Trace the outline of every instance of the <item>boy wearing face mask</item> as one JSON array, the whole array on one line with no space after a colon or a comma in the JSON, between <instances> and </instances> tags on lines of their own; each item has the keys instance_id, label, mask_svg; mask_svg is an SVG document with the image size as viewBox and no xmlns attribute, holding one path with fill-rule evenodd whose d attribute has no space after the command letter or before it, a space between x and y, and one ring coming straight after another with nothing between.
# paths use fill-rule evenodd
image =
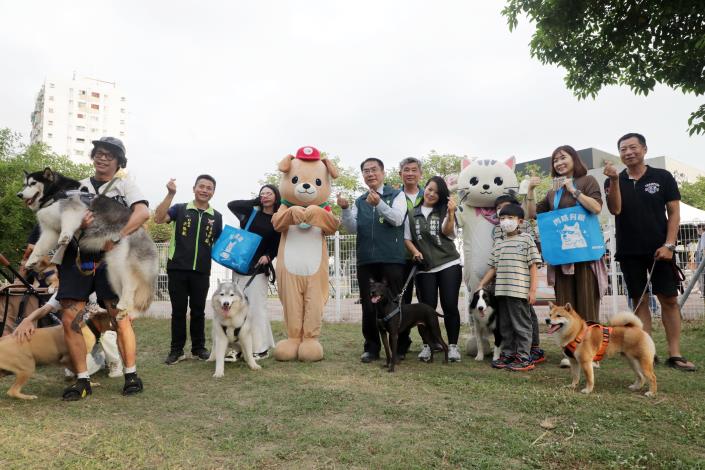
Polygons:
<instances>
[{"instance_id":1,"label":"boy wearing face mask","mask_svg":"<svg viewBox=\"0 0 705 470\"><path fill-rule=\"evenodd\" d=\"M534 306L530 306L530 310L532 327L532 340L530 352L531 359L535 365L542 363L546 360L544 350L540 348L540 339L538 318L533 307ZM502 208L510 204L521 205L513 194L506 194L500 196L495 200L494 205L499 219L499 214ZM529 220L523 220L518 227L519 232L529 234L534 240L536 244L538 237L533 226ZM499 224L493 227L493 242L505 238L505 232ZM540 254L540 247L537 242L537 248Z\"/></svg>"},{"instance_id":2,"label":"boy wearing face mask","mask_svg":"<svg viewBox=\"0 0 705 470\"><path fill-rule=\"evenodd\" d=\"M495 294L498 306L500 332L502 336L501 354L499 359L492 362L492 367L501 369L505 368L515 371L528 371L535 367L530 355L533 331L531 317L531 305L535 304L537 283L537 264L542 261L535 243L530 234L520 232L519 225L523 222L524 210L518 204L508 204L499 211L500 223L504 236L495 242L489 264L490 268L480 282L478 289L484 288L490 281L495 280Z\"/></svg>"}]
</instances>

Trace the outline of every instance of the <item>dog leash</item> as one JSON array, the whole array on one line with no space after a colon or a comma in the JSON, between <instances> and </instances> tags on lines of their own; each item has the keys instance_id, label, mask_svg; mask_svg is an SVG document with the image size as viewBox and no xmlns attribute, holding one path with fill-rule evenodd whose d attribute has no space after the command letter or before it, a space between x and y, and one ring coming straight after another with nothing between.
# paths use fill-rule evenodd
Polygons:
<instances>
[{"instance_id":1,"label":"dog leash","mask_svg":"<svg viewBox=\"0 0 705 470\"><path fill-rule=\"evenodd\" d=\"M635 314L643 301L644 297L646 294L650 284L652 275L655 268L655 267L657 260L655 257L651 267L648 271L646 283L644 288L641 294L639 301L634 309Z\"/></svg>"},{"instance_id":2,"label":"dog leash","mask_svg":"<svg viewBox=\"0 0 705 470\"><path fill-rule=\"evenodd\" d=\"M406 289L418 270L418 265L414 264L403 286L401 291L396 300L397 306L394 310L381 319L386 322L396 315L399 312L399 322L401 326L402 314L401 308L402 304L402 299Z\"/></svg>"}]
</instances>

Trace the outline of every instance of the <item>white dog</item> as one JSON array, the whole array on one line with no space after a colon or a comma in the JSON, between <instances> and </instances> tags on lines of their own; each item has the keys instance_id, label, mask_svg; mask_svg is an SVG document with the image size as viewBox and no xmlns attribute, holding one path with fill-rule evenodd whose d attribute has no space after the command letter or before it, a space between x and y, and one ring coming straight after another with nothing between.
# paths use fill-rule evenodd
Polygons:
<instances>
[{"instance_id":1,"label":"white dog","mask_svg":"<svg viewBox=\"0 0 705 470\"><path fill-rule=\"evenodd\" d=\"M224 369L225 357L228 346L232 343L237 343L242 351L242 356L251 370L258 370L262 368L255 361L253 357L253 338L251 324L249 316L249 306L244 294L238 285L232 282L223 282L218 284L217 288L212 297L212 305L214 313L212 335L213 343L208 361L216 361L214 377L219 378L224 376Z\"/></svg>"}]
</instances>

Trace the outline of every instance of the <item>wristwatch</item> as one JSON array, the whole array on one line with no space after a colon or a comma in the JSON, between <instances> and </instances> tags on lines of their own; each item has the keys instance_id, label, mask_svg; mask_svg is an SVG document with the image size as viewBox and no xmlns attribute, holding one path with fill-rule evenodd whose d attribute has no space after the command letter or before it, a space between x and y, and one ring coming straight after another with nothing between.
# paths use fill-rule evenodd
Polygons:
<instances>
[{"instance_id":1,"label":"wristwatch","mask_svg":"<svg viewBox=\"0 0 705 470\"><path fill-rule=\"evenodd\" d=\"M676 245L671 243L665 243L663 246L667 248L672 252L675 252L676 248Z\"/></svg>"},{"instance_id":2,"label":"wristwatch","mask_svg":"<svg viewBox=\"0 0 705 470\"><path fill-rule=\"evenodd\" d=\"M578 198L582 193L582 191L578 189L577 189L572 193L572 197L577 200Z\"/></svg>"}]
</instances>

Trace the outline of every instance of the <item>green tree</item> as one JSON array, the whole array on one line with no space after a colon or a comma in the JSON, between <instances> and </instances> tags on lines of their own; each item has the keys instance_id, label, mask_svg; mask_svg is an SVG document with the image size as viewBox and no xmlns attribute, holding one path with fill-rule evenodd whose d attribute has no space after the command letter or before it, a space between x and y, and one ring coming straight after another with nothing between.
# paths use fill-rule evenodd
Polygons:
<instances>
[{"instance_id":1,"label":"green tree","mask_svg":"<svg viewBox=\"0 0 705 470\"><path fill-rule=\"evenodd\" d=\"M705 0L669 1L657 0L625 1L599 0L585 1L508 0L502 12L507 17L510 30L515 30L520 16L526 15L537 26L530 42L531 55L545 64L559 65L567 71L564 83L580 99L595 97L602 87L610 85L627 85L634 93L647 95L659 83L681 91L699 96L705 93ZM688 124L690 135L705 133L705 104L691 114Z\"/></svg>"},{"instance_id":2,"label":"green tree","mask_svg":"<svg viewBox=\"0 0 705 470\"><path fill-rule=\"evenodd\" d=\"M694 183L685 182L681 183L680 186L681 199L684 203L705 211L705 177L700 176Z\"/></svg>"},{"instance_id":3,"label":"green tree","mask_svg":"<svg viewBox=\"0 0 705 470\"><path fill-rule=\"evenodd\" d=\"M0 130L0 213L2 213L2 232L0 236L0 252L15 264L19 262L26 245L26 240L36 222L35 215L22 202L15 194L22 189L24 182L24 171L31 172L38 171L48 167L66 176L76 179L82 179L92 174L92 166L85 164L76 164L67 157L57 155L51 152L46 145L40 144L25 146L20 143L20 135L6 128Z\"/></svg>"},{"instance_id":4,"label":"green tree","mask_svg":"<svg viewBox=\"0 0 705 470\"><path fill-rule=\"evenodd\" d=\"M157 224L154 220L154 212L151 212L150 217L146 223L146 228L153 241L157 243L165 242L169 242L171 238L172 230L172 224Z\"/></svg>"}]
</instances>

